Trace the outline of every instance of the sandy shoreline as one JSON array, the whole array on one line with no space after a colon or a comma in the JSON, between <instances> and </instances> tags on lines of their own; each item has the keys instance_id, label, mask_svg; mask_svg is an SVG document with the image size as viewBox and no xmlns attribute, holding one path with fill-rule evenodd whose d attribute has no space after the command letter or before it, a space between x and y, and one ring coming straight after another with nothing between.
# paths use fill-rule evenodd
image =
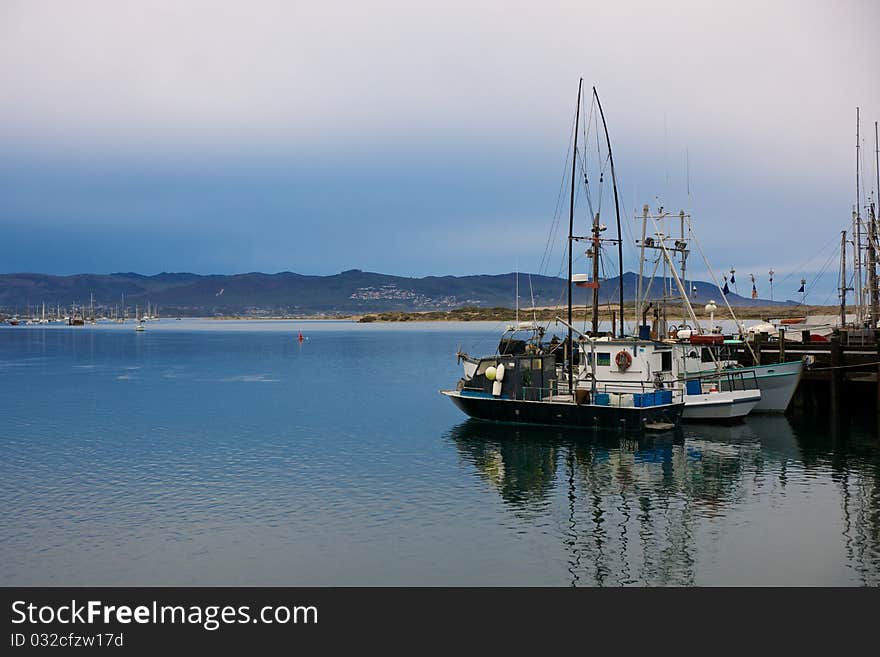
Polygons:
<instances>
[{"instance_id":1,"label":"sandy shoreline","mask_svg":"<svg viewBox=\"0 0 880 657\"><path fill-rule=\"evenodd\" d=\"M360 323L430 322L505 321L514 322L517 316L515 309L501 308L465 308L448 311L399 311L353 314L297 315L285 316L252 316L234 315L209 318L216 320L264 320L269 321L338 320ZM795 318L810 315L833 315L840 311L837 306L768 306L733 308L739 320L764 320L772 318ZM520 309L519 316L520 321L536 318L540 322L552 321L557 316L564 316L566 309ZM666 312L668 320L674 322L683 315L683 308L669 305ZM733 319L727 309L720 304L715 312L716 321ZM616 309L603 306L599 312L600 321L612 321L612 310L616 313ZM700 321L710 319L702 304L694 307ZM631 322L634 311L633 304L624 307L625 318ZM585 309L580 306L574 313L579 320L584 317ZM653 317L649 311L648 323Z\"/></svg>"}]
</instances>

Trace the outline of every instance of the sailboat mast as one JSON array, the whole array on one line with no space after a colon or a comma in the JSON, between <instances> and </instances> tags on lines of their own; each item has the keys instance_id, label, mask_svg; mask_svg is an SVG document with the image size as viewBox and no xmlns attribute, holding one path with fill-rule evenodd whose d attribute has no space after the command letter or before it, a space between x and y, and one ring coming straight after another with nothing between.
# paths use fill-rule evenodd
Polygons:
<instances>
[{"instance_id":1,"label":"sailboat mast","mask_svg":"<svg viewBox=\"0 0 880 657\"><path fill-rule=\"evenodd\" d=\"M880 143L878 143L878 122L875 121L875 174L877 178L876 183L874 201L871 207L871 211L869 243L871 250L869 254L873 254L873 260L870 265L869 275L871 279L870 290L871 300L871 321L870 328L877 328L880 317L880 282L878 282L877 269L878 249L878 222L877 213L880 208Z\"/></svg>"},{"instance_id":2,"label":"sailboat mast","mask_svg":"<svg viewBox=\"0 0 880 657\"><path fill-rule=\"evenodd\" d=\"M637 290L635 311L636 309L636 321L638 327L642 325L643 288L645 252L645 245L647 222L647 217L649 209L646 203L643 208L641 241L639 244L640 248L639 275Z\"/></svg>"},{"instance_id":3,"label":"sailboat mast","mask_svg":"<svg viewBox=\"0 0 880 657\"><path fill-rule=\"evenodd\" d=\"M855 294L857 306L857 321L861 327L861 323L864 303L863 294L863 289L861 229L860 204L860 110L857 106L856 159L856 201L854 217L854 263L855 283L856 287Z\"/></svg>"},{"instance_id":4,"label":"sailboat mast","mask_svg":"<svg viewBox=\"0 0 880 657\"><path fill-rule=\"evenodd\" d=\"M625 332L624 325L623 270L622 239L618 192L612 151L609 134L601 104L595 87L593 87L593 93L596 100L602 121L608 150L610 167L612 176L617 227L619 267L619 308L620 330L619 337L624 337Z\"/></svg>"},{"instance_id":5,"label":"sailboat mast","mask_svg":"<svg viewBox=\"0 0 880 657\"><path fill-rule=\"evenodd\" d=\"M593 336L597 336L599 329L599 288L598 284L599 276L599 269L600 227L599 220L600 216L597 212L593 218L592 235L592 252L593 256L592 261L592 279L595 285L592 290L592 330Z\"/></svg>"},{"instance_id":6,"label":"sailboat mast","mask_svg":"<svg viewBox=\"0 0 880 657\"><path fill-rule=\"evenodd\" d=\"M841 231L841 275L840 296L841 300L840 309L840 325L842 329L845 326L846 322L846 293L848 288L846 286L846 231Z\"/></svg>"},{"instance_id":7,"label":"sailboat mast","mask_svg":"<svg viewBox=\"0 0 880 657\"><path fill-rule=\"evenodd\" d=\"M876 328L878 317L880 313L880 295L878 295L877 262L877 249L876 251L877 240L875 203L872 202L869 209L870 213L868 227L867 263L868 267L868 301L870 309L869 315L870 321L869 328Z\"/></svg>"},{"instance_id":8,"label":"sailboat mast","mask_svg":"<svg viewBox=\"0 0 880 657\"><path fill-rule=\"evenodd\" d=\"M576 118L574 132L571 180L570 209L568 245L568 278L567 282L568 300L567 316L568 324L568 345L569 387L571 394L574 395L574 356L572 322L572 256L574 240L574 214L575 190L579 117L583 78L579 79L576 112Z\"/></svg>"}]
</instances>

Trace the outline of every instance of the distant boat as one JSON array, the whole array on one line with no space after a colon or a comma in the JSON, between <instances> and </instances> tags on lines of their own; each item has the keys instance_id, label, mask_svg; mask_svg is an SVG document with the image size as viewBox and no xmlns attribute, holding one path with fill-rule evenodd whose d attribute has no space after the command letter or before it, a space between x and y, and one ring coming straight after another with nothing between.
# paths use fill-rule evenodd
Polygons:
<instances>
[{"instance_id":1,"label":"distant boat","mask_svg":"<svg viewBox=\"0 0 880 657\"><path fill-rule=\"evenodd\" d=\"M304 341L304 337L301 331L299 331L298 338L298 342L302 343Z\"/></svg>"}]
</instances>

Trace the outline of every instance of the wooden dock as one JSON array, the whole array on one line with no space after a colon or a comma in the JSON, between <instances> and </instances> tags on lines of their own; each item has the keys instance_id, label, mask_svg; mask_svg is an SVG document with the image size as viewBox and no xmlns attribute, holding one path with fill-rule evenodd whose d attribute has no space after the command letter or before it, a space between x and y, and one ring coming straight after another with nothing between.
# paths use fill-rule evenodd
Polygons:
<instances>
[{"instance_id":1,"label":"wooden dock","mask_svg":"<svg viewBox=\"0 0 880 657\"><path fill-rule=\"evenodd\" d=\"M744 365L765 364L805 359L806 367L790 408L827 407L834 413L850 409L871 412L880 416L880 330L861 329L857 330L843 330L834 333L827 342L809 342L809 335L804 335L805 341L796 342L785 339L784 331L780 331L780 339L770 339L767 334L760 334L750 343L755 355L744 345L736 350L737 360Z\"/></svg>"}]
</instances>

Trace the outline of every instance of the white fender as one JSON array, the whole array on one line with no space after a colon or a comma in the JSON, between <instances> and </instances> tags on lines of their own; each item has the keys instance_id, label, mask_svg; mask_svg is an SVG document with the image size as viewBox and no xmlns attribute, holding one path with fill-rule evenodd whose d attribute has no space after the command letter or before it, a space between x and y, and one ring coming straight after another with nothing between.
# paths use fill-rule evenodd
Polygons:
<instances>
[{"instance_id":1,"label":"white fender","mask_svg":"<svg viewBox=\"0 0 880 657\"><path fill-rule=\"evenodd\" d=\"M500 382L503 380L505 369L503 364L499 364L496 368L495 381Z\"/></svg>"},{"instance_id":2,"label":"white fender","mask_svg":"<svg viewBox=\"0 0 880 657\"><path fill-rule=\"evenodd\" d=\"M501 381L496 380L493 384L492 394L497 397L501 395L502 383Z\"/></svg>"}]
</instances>

